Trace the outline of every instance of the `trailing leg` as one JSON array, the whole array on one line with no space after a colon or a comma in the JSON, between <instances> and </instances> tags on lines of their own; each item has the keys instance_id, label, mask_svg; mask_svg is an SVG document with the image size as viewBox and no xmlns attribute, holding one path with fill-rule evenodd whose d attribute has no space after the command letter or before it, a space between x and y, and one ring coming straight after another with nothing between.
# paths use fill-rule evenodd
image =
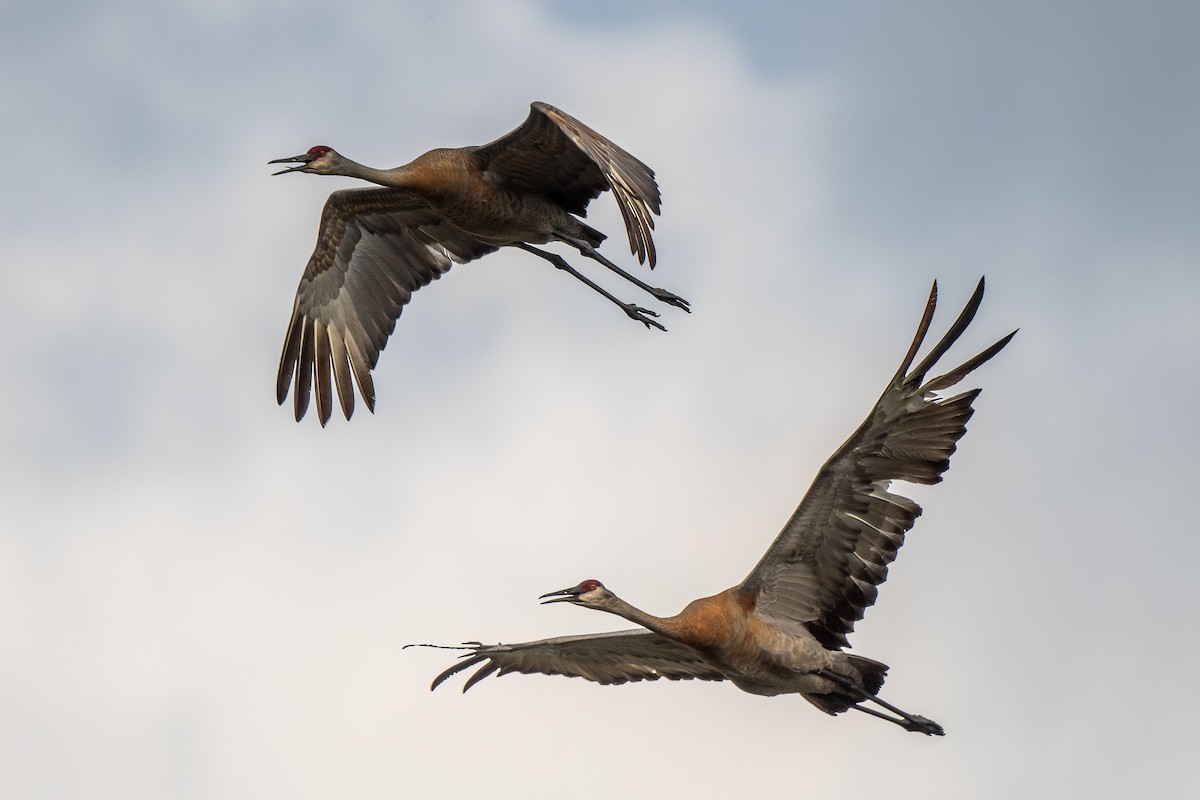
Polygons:
<instances>
[{"instance_id":1,"label":"trailing leg","mask_svg":"<svg viewBox=\"0 0 1200 800\"><path fill-rule=\"evenodd\" d=\"M909 731L940 736L944 735L944 729L939 724L922 716L910 714L885 701L880 698L865 691L853 680L828 670L819 670L816 674L837 684L852 695L858 697L863 701L873 702L896 714L899 718L893 717L860 705L853 706L855 709L898 725Z\"/></svg>"},{"instance_id":2,"label":"trailing leg","mask_svg":"<svg viewBox=\"0 0 1200 800\"><path fill-rule=\"evenodd\" d=\"M519 242L512 246L534 254L550 262L557 268L567 272L620 307L630 318L642 323L648 328L653 327L666 331L665 326L650 318L659 316L656 312L643 308L631 303L625 303L575 269L559 255Z\"/></svg>"},{"instance_id":3,"label":"trailing leg","mask_svg":"<svg viewBox=\"0 0 1200 800\"><path fill-rule=\"evenodd\" d=\"M563 241L575 247L584 255L595 260L622 277L650 294L660 301L684 310L690 313L690 305L688 301L666 290L649 285L622 269L602 255L587 241L560 236Z\"/></svg>"}]
</instances>

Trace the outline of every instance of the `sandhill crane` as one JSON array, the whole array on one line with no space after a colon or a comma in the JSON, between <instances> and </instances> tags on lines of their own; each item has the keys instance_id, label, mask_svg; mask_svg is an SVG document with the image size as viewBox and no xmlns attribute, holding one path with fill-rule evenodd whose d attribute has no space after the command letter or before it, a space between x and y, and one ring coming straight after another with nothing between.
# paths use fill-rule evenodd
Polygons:
<instances>
[{"instance_id":1,"label":"sandhill crane","mask_svg":"<svg viewBox=\"0 0 1200 800\"><path fill-rule=\"evenodd\" d=\"M1005 347L1016 330L953 370L926 381L926 374L969 325L982 299L983 279L951 329L913 370L908 371L927 332L936 304L938 285L934 284L916 335L900 367L867 418L823 466L799 506L761 560L742 583L716 595L695 600L676 616L657 617L631 606L594 579L541 596L545 603L566 602L618 615L643 627L607 633L562 637L509 645L466 644L462 660L437 676L431 689L460 671L483 665L466 681L463 692L493 673L540 673L582 677L603 684L660 679L729 680L746 692L770 696L795 692L831 716L853 708L927 735L943 735L943 727L926 718L903 711L877 697L889 667L881 662L843 652L854 625L877 597L877 588L922 509L913 501L888 490L893 479L929 485L940 482L970 416L978 388L942 400L933 393L954 385ZM891 714L864 705L868 700Z\"/></svg>"},{"instance_id":2,"label":"sandhill crane","mask_svg":"<svg viewBox=\"0 0 1200 800\"><path fill-rule=\"evenodd\" d=\"M606 235L581 221L590 201L611 188L621 211L633 254L653 268L656 261L651 212L660 214L660 194L651 168L573 117L545 103L535 102L525 123L487 145L433 150L402 166L382 171L355 163L326 146L314 146L302 155L268 162L300 164L274 174L302 172L360 178L388 188L343 190L332 193L324 206L316 246L298 287L277 376L277 400L283 405L295 372L294 411L297 422L305 415L314 383L320 423L324 426L332 413L331 370L343 413L350 420L354 405L351 374L369 410L375 410L372 371L410 295L457 264L473 260L508 245L537 255L591 287L648 328L665 329L653 311L622 301L574 268L560 256L532 245L565 242L670 306L690 310L687 301L668 291L647 285L596 251Z\"/></svg>"}]
</instances>

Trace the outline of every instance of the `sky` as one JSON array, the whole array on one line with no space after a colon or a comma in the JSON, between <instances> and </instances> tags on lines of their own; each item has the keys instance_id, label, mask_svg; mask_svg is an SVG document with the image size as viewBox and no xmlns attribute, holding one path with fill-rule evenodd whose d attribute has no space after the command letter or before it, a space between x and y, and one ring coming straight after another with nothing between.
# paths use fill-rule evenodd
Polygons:
<instances>
[{"instance_id":1,"label":"sky","mask_svg":"<svg viewBox=\"0 0 1200 800\"><path fill-rule=\"evenodd\" d=\"M1200 13L1193 3L956 3L474 2L9 2L0 34L1 267L7 292L0 348L6 391L0 393L0 795L13 798L501 797L711 797L789 792L830 797L1124 797L1179 793L1195 783L1198 540L1186 518L1194 495L1200 404ZM757 698L727 684L657 683L607 687L556 677L507 675L460 694L461 680L428 691L454 654L404 644L514 641L627 627L624 621L536 598L591 577L650 613L665 614L741 581L770 543L824 460L862 420L904 354L933 279L942 293L933 333L944 330L984 274L988 291L974 324L945 361L951 367L1018 326L1017 339L964 384L984 388L944 484L910 490L926 509L852 642L855 652L891 665L884 698L945 725L944 740L912 735L861 714L826 717L797 697ZM514 251L455 268L409 304L376 371L377 411L321 427L274 403L274 376L287 318L325 196L351 180L272 173L266 162L323 143L372 166L396 166L433 147L486 143L521 123L532 100L554 103L653 166L664 196L653 282L690 299L694 314L662 308L668 332L647 331L539 259ZM588 221L611 235L603 252L641 275L608 195L594 203ZM572 259L629 300L640 297Z\"/></svg>"}]
</instances>

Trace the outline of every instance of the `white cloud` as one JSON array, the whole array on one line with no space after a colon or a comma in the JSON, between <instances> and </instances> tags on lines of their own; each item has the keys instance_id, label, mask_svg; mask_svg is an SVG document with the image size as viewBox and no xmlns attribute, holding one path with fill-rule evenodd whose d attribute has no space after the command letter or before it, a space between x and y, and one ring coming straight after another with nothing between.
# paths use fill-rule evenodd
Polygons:
<instances>
[{"instance_id":1,"label":"white cloud","mask_svg":"<svg viewBox=\"0 0 1200 800\"><path fill-rule=\"evenodd\" d=\"M1184 568L1197 551L1182 523L1195 454L1197 247L1194 192L1161 165L1194 175L1196 153L1180 136L1197 114L1166 86L1161 105L1143 98L1184 57L1155 49L1156 20L1138 26L1136 81L1113 85L1133 61L1106 55L1113 26L1084 27L1074 51L1089 57L1067 80L1052 67L1056 41L1034 37L1018 11L949 17L940 30L793 16L776 21L844 44L790 72L761 73L742 25L685 15L588 28L532 2L459 7L211 5L70 14L56 29L31 15L0 58L39 75L45 91L3 86L11 179L0 188L0 259L10 297L0 352L8 377L0 411L10 422L0 469L5 519L0 548L0 769L15 796L316 796L390 793L519 796L587 781L593 794L795 792L801 770L817 792L883 787L896 796L988 797L1028 790L1113 796L1178 785L1193 690L1160 686L1151 651L1182 675L1199 659L1185 626L1197 609ZM942 278L942 327L986 270L990 292L958 358L1021 326L1013 346L976 376L985 393L945 484L918 493L927 510L853 643L893 666L886 696L946 724L945 741L919 741L865 717L827 719L796 698L765 700L712 684L605 687L534 676L426 691L450 654L399 649L410 641L513 640L625 626L622 621L536 604L536 595L594 576L658 614L740 580L767 546L824 458L859 422L901 356L932 278ZM332 179L269 177L265 162L323 141L372 164L400 163L429 147L487 141L519 123L534 98L560 104L653 165L665 192L655 281L693 300L695 314L665 310L668 335L645 331L545 264L514 252L456 269L413 300L379 366L379 414L296 426L271 397L284 319ZM590 219L613 236L605 251L631 265L610 200L602 198ZM1054 102L1012 115L1050 77ZM1006 29L1028 44L1010 51Z\"/></svg>"}]
</instances>

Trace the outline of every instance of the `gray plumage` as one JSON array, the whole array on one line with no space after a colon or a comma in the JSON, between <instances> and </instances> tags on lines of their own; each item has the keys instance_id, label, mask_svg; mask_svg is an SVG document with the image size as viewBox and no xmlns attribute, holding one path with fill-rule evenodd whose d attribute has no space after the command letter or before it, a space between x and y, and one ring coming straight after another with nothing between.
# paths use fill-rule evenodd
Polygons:
<instances>
[{"instance_id":1,"label":"gray plumage","mask_svg":"<svg viewBox=\"0 0 1200 800\"><path fill-rule=\"evenodd\" d=\"M438 675L434 687L460 671L478 666L463 690L492 674L515 672L569 675L606 684L655 678L729 680L746 691L766 695L798 693L825 712L835 714L853 708L924 734L942 735L941 725L894 707L877 696L889 668L881 662L843 652L854 625L876 600L878 587L922 509L915 502L890 490L894 480L931 485L940 481L972 414L977 388L946 398L934 394L954 385L1009 344L1015 331L954 369L928 380L927 374L970 324L984 294L982 278L962 313L924 359L912 367L936 308L937 284L933 286L913 342L894 376L865 420L823 465L798 507L760 561L742 583L713 596L692 601L678 616L658 617L632 607L594 579L548 595L550 602L568 602L612 613L643 626L645 630L565 637L508 645L470 645L462 661ZM894 717L864 705L867 701L883 707Z\"/></svg>"},{"instance_id":2,"label":"gray plumage","mask_svg":"<svg viewBox=\"0 0 1200 800\"><path fill-rule=\"evenodd\" d=\"M483 146L434 149L403 166L382 171L353 162L326 146L313 147L305 154L269 162L300 164L275 174L298 172L356 177L388 188L334 191L323 210L317 243L298 288L277 376L277 401L283 404L294 381L294 415L299 421L307 411L310 394L315 388L319 421L324 426L332 412L332 389L336 389L344 416L349 420L354 409L352 376L368 408L374 411L375 393L371 374L403 308L414 293L456 264L474 260L503 246L517 247L544 258L618 305L630 318L665 331L654 312L620 300L553 253L532 246L554 241L566 243L668 304L688 311L688 302L668 291L650 286L621 269L596 251L606 235L581 221L591 200L612 189L625 223L632 253L652 267L656 264L652 214L659 214L662 200L651 168L574 118L544 103L533 103L527 121L508 134Z\"/></svg>"}]
</instances>

